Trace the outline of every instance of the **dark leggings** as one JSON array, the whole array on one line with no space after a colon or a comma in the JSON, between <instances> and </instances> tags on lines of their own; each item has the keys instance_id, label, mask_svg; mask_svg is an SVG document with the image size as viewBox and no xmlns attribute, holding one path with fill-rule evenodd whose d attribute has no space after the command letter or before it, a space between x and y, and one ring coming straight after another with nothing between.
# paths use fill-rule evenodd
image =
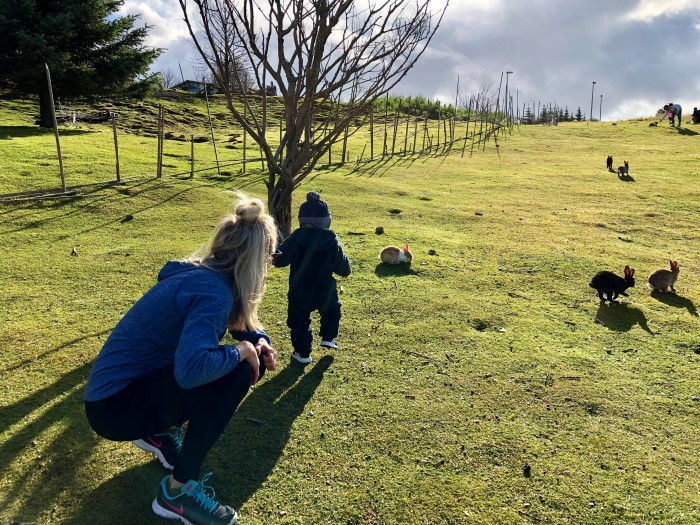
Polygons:
<instances>
[{"instance_id":1,"label":"dark leggings","mask_svg":"<svg viewBox=\"0 0 700 525\"><path fill-rule=\"evenodd\" d=\"M288 310L287 325L290 329L291 342L293 347L296 352L305 357L310 355L313 339L311 324L310 310L289 301L288 306ZM328 307L319 307L318 309L320 316L320 335L322 340L330 341L338 335L340 319L342 314L340 301L336 301Z\"/></svg>"},{"instance_id":2,"label":"dark leggings","mask_svg":"<svg viewBox=\"0 0 700 525\"><path fill-rule=\"evenodd\" d=\"M107 439L115 441L132 441L163 432L172 427L188 423L183 445L174 466L173 476L175 480L184 483L191 479L199 479L203 462L208 453L224 430L249 388L251 379L251 369L248 363L242 362L227 375L213 382L190 389L183 389L176 382L172 366L156 370L130 383L122 390L103 400L84 402L88 421L97 434Z\"/></svg>"}]
</instances>

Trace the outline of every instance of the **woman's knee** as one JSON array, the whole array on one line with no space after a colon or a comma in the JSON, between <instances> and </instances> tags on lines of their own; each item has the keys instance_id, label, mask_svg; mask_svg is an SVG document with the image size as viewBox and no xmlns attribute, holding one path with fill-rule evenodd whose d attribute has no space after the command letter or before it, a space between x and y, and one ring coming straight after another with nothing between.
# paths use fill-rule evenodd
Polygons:
<instances>
[{"instance_id":1,"label":"woman's knee","mask_svg":"<svg viewBox=\"0 0 700 525\"><path fill-rule=\"evenodd\" d=\"M252 370L251 365L246 361L241 361L234 369L221 379L219 381L223 380L225 382L226 388L230 390L233 395L240 396L244 395L250 387Z\"/></svg>"}]
</instances>

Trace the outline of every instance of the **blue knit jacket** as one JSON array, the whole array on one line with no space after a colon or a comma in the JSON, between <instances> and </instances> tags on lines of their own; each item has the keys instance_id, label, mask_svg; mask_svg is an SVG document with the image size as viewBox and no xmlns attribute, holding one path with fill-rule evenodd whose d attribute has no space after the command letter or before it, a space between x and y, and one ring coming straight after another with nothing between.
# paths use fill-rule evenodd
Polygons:
<instances>
[{"instance_id":1,"label":"blue knit jacket","mask_svg":"<svg viewBox=\"0 0 700 525\"><path fill-rule=\"evenodd\" d=\"M119 391L132 381L156 369L174 365L175 379L182 388L188 389L209 383L227 374L240 363L240 355L236 346L219 343L227 331L227 323L233 304L233 296L226 278L216 271L181 261L169 261L160 271L157 283L131 307L114 328L95 360L84 394L85 401L101 400ZM246 340L255 344L262 338L271 341L265 332L259 331L230 331L236 340Z\"/></svg>"}]
</instances>

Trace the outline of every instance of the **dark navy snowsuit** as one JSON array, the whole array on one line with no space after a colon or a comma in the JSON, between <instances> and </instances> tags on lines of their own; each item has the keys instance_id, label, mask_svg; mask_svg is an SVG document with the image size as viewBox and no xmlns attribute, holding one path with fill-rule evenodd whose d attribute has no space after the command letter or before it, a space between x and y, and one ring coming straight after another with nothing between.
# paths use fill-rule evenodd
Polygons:
<instances>
[{"instance_id":1,"label":"dark navy snowsuit","mask_svg":"<svg viewBox=\"0 0 700 525\"><path fill-rule=\"evenodd\" d=\"M291 340L294 350L301 356L306 357L310 355L313 338L311 327L311 312L318 309L320 316L320 334L322 340L329 341L337 337L341 315L341 303L338 297L334 273L342 277L350 276L351 270L350 263L341 246L336 235L332 230L303 226L293 232L279 247L273 259L273 263L277 268L291 265L289 281L287 324L291 331Z\"/></svg>"}]
</instances>

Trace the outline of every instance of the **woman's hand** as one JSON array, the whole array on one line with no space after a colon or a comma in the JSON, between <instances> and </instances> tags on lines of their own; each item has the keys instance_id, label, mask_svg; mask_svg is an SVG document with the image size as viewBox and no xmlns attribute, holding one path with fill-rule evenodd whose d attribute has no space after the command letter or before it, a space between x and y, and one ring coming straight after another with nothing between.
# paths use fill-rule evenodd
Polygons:
<instances>
[{"instance_id":1,"label":"woman's hand","mask_svg":"<svg viewBox=\"0 0 700 525\"><path fill-rule=\"evenodd\" d=\"M276 353L273 347L272 348L265 338L260 338L255 346L256 350L262 359L266 369L271 370L276 370Z\"/></svg>"},{"instance_id":2,"label":"woman's hand","mask_svg":"<svg viewBox=\"0 0 700 525\"><path fill-rule=\"evenodd\" d=\"M248 362L251 368L251 386L254 386L257 382L259 378L259 365L258 350L249 341L241 341L236 346L239 352L241 362L246 361Z\"/></svg>"}]
</instances>

